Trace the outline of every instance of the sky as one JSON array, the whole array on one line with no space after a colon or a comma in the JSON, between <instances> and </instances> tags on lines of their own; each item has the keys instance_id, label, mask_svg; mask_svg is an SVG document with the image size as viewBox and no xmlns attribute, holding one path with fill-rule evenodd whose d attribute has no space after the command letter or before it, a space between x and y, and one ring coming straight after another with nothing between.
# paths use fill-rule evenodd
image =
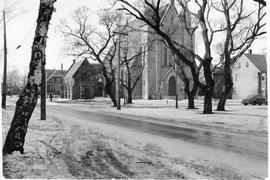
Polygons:
<instances>
[{"instance_id":1,"label":"sky","mask_svg":"<svg viewBox=\"0 0 270 180\"><path fill-rule=\"evenodd\" d=\"M36 26L36 21L38 13L39 4L39 0L17 0L16 8L20 10L20 9L25 11L25 13L13 19L7 23L7 35L8 57L8 71L12 71L13 69L17 69L23 74L27 74L31 55L31 48L35 30ZM93 13L91 20L93 24L98 24L96 13L99 9L109 6L108 0L58 0L55 4L56 12L54 12L50 24L47 43L46 54L46 69L60 69L62 63L64 68L64 69L68 69L72 63L73 57L68 57L63 55L62 49L64 46L64 41L62 36L57 30L59 24L59 20L65 18L69 18L72 12L77 8L84 5L88 7ZM252 47L254 53L259 53L266 48L266 40L261 40L254 43ZM3 48L3 26L1 22L0 27L0 50L4 49ZM3 56L0 51L0 67L2 73L3 65ZM20 45L20 49L16 49L19 45Z\"/></svg>"},{"instance_id":2,"label":"sky","mask_svg":"<svg viewBox=\"0 0 270 180\"><path fill-rule=\"evenodd\" d=\"M31 55L31 48L33 40L35 28L36 28L36 21L38 14L39 0L18 0L18 4L16 5L16 9L25 11L25 13L11 20L7 24L7 36L8 58L8 71L12 71L12 69L18 69L23 74L28 73L28 69L30 61ZM105 4L108 4L106 0L57 0L55 4L56 12L53 13L49 28L46 51L46 69L60 69L62 62L64 69L68 69L72 63L73 58L64 56L61 50L64 45L63 36L57 31L60 19L69 18L71 14L76 8L84 5L88 7L93 13L93 14ZM3 48L3 26L1 22L0 27L0 50L4 49ZM0 57L1 73L3 68L3 56L0 52ZM97 23L97 18L93 15L92 19L93 23ZM19 49L15 49L20 45L21 45Z\"/></svg>"}]
</instances>

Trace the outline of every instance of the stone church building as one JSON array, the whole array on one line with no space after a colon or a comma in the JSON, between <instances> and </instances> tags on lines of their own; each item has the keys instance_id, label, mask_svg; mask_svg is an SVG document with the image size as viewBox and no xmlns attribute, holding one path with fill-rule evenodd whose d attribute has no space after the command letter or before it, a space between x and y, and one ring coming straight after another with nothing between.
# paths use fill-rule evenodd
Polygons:
<instances>
[{"instance_id":1,"label":"stone church building","mask_svg":"<svg viewBox=\"0 0 270 180\"><path fill-rule=\"evenodd\" d=\"M137 84L133 92L133 98L138 99L154 99L175 98L176 90L176 84L177 86L179 99L183 99L187 97L184 91L184 84L180 76L176 77L175 69L174 56L164 42L163 42L161 37L155 33L153 29L148 26L143 24L139 20L135 20L130 24L135 29L140 29L135 31L129 31L128 34L129 47L137 47L138 50L138 41L142 44L140 48L144 50L139 61L141 61L141 66L144 66L141 79ZM179 44L191 50L193 49L193 45L194 43L188 35L185 29L184 25L179 16L180 12L176 9L174 0L171 0L170 3L161 10L162 18L162 30L169 34L172 39ZM187 75L187 77L193 84L191 74L189 68L182 64L183 69ZM134 48L129 51L128 56L133 56L135 51ZM137 74L136 73L138 70L138 66L136 66L133 73ZM138 63L132 63L135 65L139 64ZM121 69L124 71L125 67ZM185 53L184 51L181 52Z\"/></svg>"}]
</instances>

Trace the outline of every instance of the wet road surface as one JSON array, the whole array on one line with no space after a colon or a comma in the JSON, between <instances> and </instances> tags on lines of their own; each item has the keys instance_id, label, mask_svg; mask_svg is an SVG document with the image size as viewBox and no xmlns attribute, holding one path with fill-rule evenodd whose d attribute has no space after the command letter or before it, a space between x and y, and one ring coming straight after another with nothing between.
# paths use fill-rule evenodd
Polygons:
<instances>
[{"instance_id":1,"label":"wet road surface","mask_svg":"<svg viewBox=\"0 0 270 180\"><path fill-rule=\"evenodd\" d=\"M104 124L117 126L135 130L138 131L149 133L160 136L178 139L191 143L203 145L213 148L218 148L228 152L232 152L246 156L252 157L256 159L260 159L264 161L267 161L268 146L267 141L267 136L258 136L246 134L241 134L221 132L202 129L198 129L183 127L172 125L146 121L143 119L134 118L112 115L100 112L95 112L87 111L87 109L74 106L70 105L72 104L66 105L60 104L56 106L48 106L48 111L51 114L56 114L61 115L62 113L66 116L74 117L74 119L84 120L88 122L102 123Z\"/></svg>"}]
</instances>

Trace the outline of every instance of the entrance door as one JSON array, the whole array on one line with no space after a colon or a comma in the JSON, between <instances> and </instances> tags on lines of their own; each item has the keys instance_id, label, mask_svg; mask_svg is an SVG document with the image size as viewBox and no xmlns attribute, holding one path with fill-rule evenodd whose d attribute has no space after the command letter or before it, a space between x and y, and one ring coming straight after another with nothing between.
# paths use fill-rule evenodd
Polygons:
<instances>
[{"instance_id":1,"label":"entrance door","mask_svg":"<svg viewBox=\"0 0 270 180\"><path fill-rule=\"evenodd\" d=\"M90 99L91 97L91 88L85 88L85 99Z\"/></svg>"},{"instance_id":2,"label":"entrance door","mask_svg":"<svg viewBox=\"0 0 270 180\"><path fill-rule=\"evenodd\" d=\"M168 95L171 96L175 96L176 94L176 81L174 76L171 76L169 80Z\"/></svg>"}]
</instances>

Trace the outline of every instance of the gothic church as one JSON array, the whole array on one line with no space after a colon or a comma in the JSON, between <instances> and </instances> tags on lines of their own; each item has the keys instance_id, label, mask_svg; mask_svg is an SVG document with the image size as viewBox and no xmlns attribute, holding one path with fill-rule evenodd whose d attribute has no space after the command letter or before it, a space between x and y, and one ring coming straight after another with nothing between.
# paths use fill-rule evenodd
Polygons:
<instances>
[{"instance_id":1,"label":"gothic church","mask_svg":"<svg viewBox=\"0 0 270 180\"><path fill-rule=\"evenodd\" d=\"M133 32L128 34L130 43L136 41L140 41L146 44L151 44L151 46L145 47L150 49L142 54L142 63L144 63L144 67L141 79L137 84L133 92L133 98L138 99L154 99L175 98L176 90L178 91L178 99L185 99L186 97L184 90L185 86L180 76L176 76L174 60L174 57L170 50L162 40L162 38L153 31L150 27L146 25L142 25L136 20L132 25L139 27L142 31ZM179 44L188 48L192 51L194 43L189 36L186 31L184 25L179 16L179 14L175 6L175 1L171 0L169 4L165 7L162 13L162 30L169 34L172 39ZM193 84L189 68L183 64L182 67L191 83Z\"/></svg>"}]
</instances>

